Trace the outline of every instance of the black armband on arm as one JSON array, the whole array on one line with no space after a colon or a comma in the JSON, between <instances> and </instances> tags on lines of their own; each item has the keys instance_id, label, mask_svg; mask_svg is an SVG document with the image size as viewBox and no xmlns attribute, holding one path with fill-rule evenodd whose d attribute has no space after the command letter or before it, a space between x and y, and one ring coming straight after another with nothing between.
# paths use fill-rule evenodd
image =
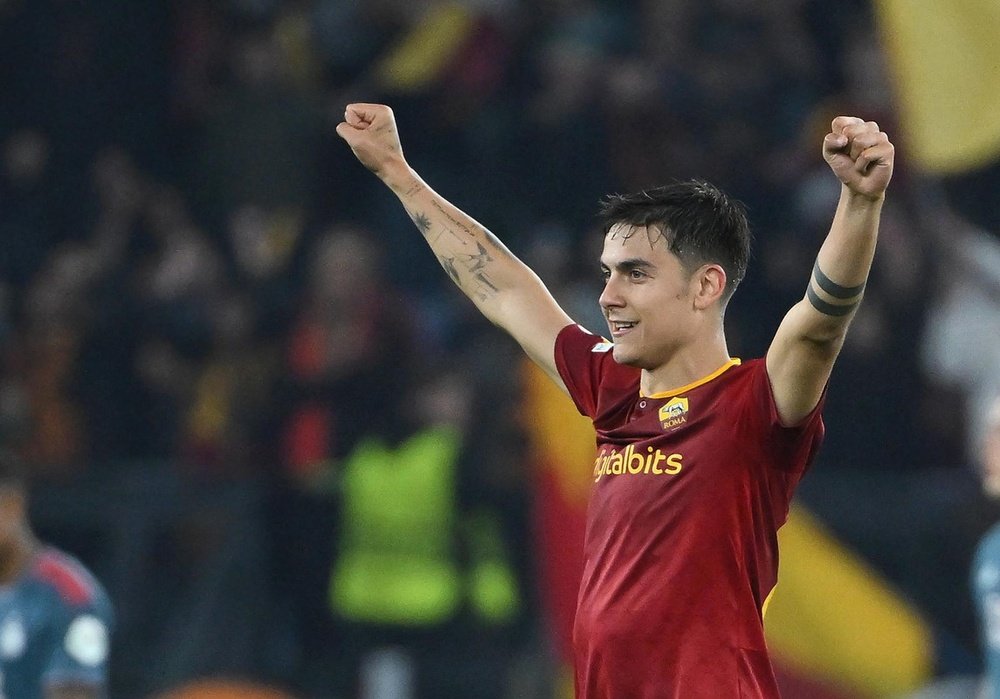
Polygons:
<instances>
[{"instance_id":1,"label":"black armband on arm","mask_svg":"<svg viewBox=\"0 0 1000 699\"><path fill-rule=\"evenodd\" d=\"M819 297L810 285L807 289L807 297L813 307L821 313L831 316L843 316L849 314L859 305L860 301L843 305L836 305L828 303Z\"/></svg>"},{"instance_id":2,"label":"black armband on arm","mask_svg":"<svg viewBox=\"0 0 1000 699\"><path fill-rule=\"evenodd\" d=\"M836 299L845 300L857 298L852 303L842 304L833 304L826 301L817 294L811 283L808 285L806 295L812 306L822 314L832 316L844 316L850 313L859 305L861 300L860 296L864 291L866 284L849 287L842 286L833 281L822 272L817 261L813 270L813 278L816 284L823 292Z\"/></svg>"},{"instance_id":3,"label":"black armband on arm","mask_svg":"<svg viewBox=\"0 0 1000 699\"><path fill-rule=\"evenodd\" d=\"M813 274L817 284L824 292L835 298L844 300L853 298L864 291L866 285L865 283L852 287L841 286L833 281L822 272L817 261L814 266Z\"/></svg>"}]
</instances>

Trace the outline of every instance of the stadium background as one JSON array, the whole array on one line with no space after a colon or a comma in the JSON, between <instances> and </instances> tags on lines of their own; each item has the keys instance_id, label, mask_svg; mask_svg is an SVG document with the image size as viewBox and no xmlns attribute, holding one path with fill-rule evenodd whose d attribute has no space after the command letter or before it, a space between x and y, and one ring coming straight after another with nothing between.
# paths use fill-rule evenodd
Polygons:
<instances>
[{"instance_id":1,"label":"stadium background","mask_svg":"<svg viewBox=\"0 0 1000 699\"><path fill-rule=\"evenodd\" d=\"M1000 513L979 491L976 448L988 402L1000 389L1000 46L1000 8L991 0L776 1L588 0L417 2L406 0L0 0L0 435L32 464L35 524L42 537L78 555L103 579L118 609L112 696L143 698L209 679L186 696L251 696L211 682L236 679L305 697L347 696L348 677L360 672L367 696L404 697L415 673L442 697L567 697L567 641L589 464L587 426L451 288L396 203L336 139L333 128L348 101L384 101L394 106L408 159L434 187L485 223L535 268L575 318L598 332L595 205L601 194L694 175L713 180L746 202L755 232L755 259L729 314L730 349L737 356L760 355L785 308L800 296L837 195L818 148L831 117L843 112L877 120L897 143L897 170L886 206L875 272L829 391L826 447L802 487L784 537L781 581L767 623L785 697L957 696L982 665L967 576L974 544ZM341 580L372 581L353 554L396 556L387 540L437 567L428 588L451 591L436 606L379 585L368 597ZM407 458L437 476L416 480ZM358 534L389 522L381 537Z\"/></svg>"}]
</instances>

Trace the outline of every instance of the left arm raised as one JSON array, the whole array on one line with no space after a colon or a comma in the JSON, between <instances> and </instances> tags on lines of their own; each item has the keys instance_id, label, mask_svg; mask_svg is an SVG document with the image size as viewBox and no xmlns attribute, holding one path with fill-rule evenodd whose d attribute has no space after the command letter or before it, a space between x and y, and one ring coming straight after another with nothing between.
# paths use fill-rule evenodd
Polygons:
<instances>
[{"instance_id":1,"label":"left arm raised","mask_svg":"<svg viewBox=\"0 0 1000 699\"><path fill-rule=\"evenodd\" d=\"M886 188L892 175L894 148L877 124L852 117L840 116L833 120L831 131L823 141L823 156L842 183L840 199L829 233L821 247L804 298L789 310L779 327L766 355L766 365L778 412L783 425L795 425L807 416L818 403L844 341L849 324L862 298L875 250L880 216Z\"/></svg>"}]
</instances>

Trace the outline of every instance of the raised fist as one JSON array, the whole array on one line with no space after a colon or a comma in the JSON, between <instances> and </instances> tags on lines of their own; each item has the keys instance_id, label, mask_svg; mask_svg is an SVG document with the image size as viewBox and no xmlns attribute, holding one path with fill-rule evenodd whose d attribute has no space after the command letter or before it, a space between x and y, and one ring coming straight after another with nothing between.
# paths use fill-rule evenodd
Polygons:
<instances>
[{"instance_id":1,"label":"raised fist","mask_svg":"<svg viewBox=\"0 0 1000 699\"><path fill-rule=\"evenodd\" d=\"M373 173L381 177L389 167L395 164L405 164L392 109L385 105L358 103L348 105L345 110L344 121L337 125L336 130L337 134L346 141L360 162Z\"/></svg>"},{"instance_id":2,"label":"raised fist","mask_svg":"<svg viewBox=\"0 0 1000 699\"><path fill-rule=\"evenodd\" d=\"M823 156L842 183L855 192L872 199L881 199L893 174L894 147L885 133L880 130L877 123L850 116L838 116L832 122L831 131L825 138L823 144Z\"/></svg>"}]
</instances>

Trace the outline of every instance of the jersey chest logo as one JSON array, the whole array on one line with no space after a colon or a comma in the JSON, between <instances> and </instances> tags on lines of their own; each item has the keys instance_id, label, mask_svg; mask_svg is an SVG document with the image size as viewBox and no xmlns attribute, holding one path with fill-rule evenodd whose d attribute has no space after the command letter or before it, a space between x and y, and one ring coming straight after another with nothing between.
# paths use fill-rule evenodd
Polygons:
<instances>
[{"instance_id":1,"label":"jersey chest logo","mask_svg":"<svg viewBox=\"0 0 1000 699\"><path fill-rule=\"evenodd\" d=\"M644 451L633 444L627 444L623 451L601 447L594 464L594 481L598 482L605 476L617 476L658 475L674 476L680 473L684 466L682 453L667 453L648 445Z\"/></svg>"},{"instance_id":2,"label":"jersey chest logo","mask_svg":"<svg viewBox=\"0 0 1000 699\"><path fill-rule=\"evenodd\" d=\"M689 403L687 397L674 397L659 408L658 417L662 428L667 431L672 431L686 423L689 410Z\"/></svg>"}]
</instances>

